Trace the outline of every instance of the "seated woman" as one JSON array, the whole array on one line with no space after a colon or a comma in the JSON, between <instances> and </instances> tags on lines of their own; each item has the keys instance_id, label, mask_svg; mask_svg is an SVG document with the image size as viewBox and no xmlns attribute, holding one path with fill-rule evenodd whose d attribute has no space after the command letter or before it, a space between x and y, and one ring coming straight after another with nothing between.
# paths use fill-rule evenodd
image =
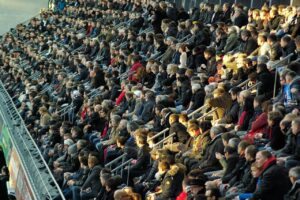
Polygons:
<instances>
[{"instance_id":1,"label":"seated woman","mask_svg":"<svg viewBox=\"0 0 300 200\"><path fill-rule=\"evenodd\" d=\"M263 135L267 134L267 128L268 122L267 120L268 116L268 112L270 108L269 105L269 101L263 102L263 100L261 97L257 96L258 97L255 97L253 105L254 105L254 114L251 120L250 119L251 126L250 124L250 129L243 139L249 141L250 143L254 143L255 139L258 139L263 137Z\"/></svg>"},{"instance_id":2,"label":"seated woman","mask_svg":"<svg viewBox=\"0 0 300 200\"><path fill-rule=\"evenodd\" d=\"M253 177L250 184L254 190L258 185L259 187L261 180L259 178L261 172L261 168L259 168L259 166L255 163L254 162L251 166L251 173ZM252 195L252 193L243 193L239 195L239 199L241 200L245 200L250 198Z\"/></svg>"}]
</instances>

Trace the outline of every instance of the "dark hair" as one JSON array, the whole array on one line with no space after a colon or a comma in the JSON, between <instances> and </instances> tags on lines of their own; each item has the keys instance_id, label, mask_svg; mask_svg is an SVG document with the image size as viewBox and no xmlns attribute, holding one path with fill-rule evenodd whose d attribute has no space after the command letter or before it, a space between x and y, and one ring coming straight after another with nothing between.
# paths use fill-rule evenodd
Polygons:
<instances>
[{"instance_id":1,"label":"dark hair","mask_svg":"<svg viewBox=\"0 0 300 200\"><path fill-rule=\"evenodd\" d=\"M285 76L290 76L292 79L297 76L297 73L293 71L287 71L285 74Z\"/></svg>"},{"instance_id":2,"label":"dark hair","mask_svg":"<svg viewBox=\"0 0 300 200\"><path fill-rule=\"evenodd\" d=\"M235 148L230 146L226 146L224 149L224 153L227 153L231 155L235 153L236 153L236 149Z\"/></svg>"},{"instance_id":3,"label":"dark hair","mask_svg":"<svg viewBox=\"0 0 300 200\"><path fill-rule=\"evenodd\" d=\"M261 71L268 71L267 66L265 63L261 63L257 65L257 68L261 69Z\"/></svg>"},{"instance_id":4,"label":"dark hair","mask_svg":"<svg viewBox=\"0 0 300 200\"><path fill-rule=\"evenodd\" d=\"M250 145L248 141L241 141L238 146L243 149L245 150L245 149Z\"/></svg>"},{"instance_id":5,"label":"dark hair","mask_svg":"<svg viewBox=\"0 0 300 200\"><path fill-rule=\"evenodd\" d=\"M273 33L268 36L268 40L272 41L273 43L277 41L277 38L276 34Z\"/></svg>"},{"instance_id":6,"label":"dark hair","mask_svg":"<svg viewBox=\"0 0 300 200\"><path fill-rule=\"evenodd\" d=\"M85 166L89 165L88 164L88 156L85 155L85 152L82 156L82 154L79 154L78 158L79 156L79 159L80 163L81 163Z\"/></svg>"},{"instance_id":7,"label":"dark hair","mask_svg":"<svg viewBox=\"0 0 300 200\"><path fill-rule=\"evenodd\" d=\"M125 144L127 140L127 138L123 136L117 136L116 141L118 141L121 145L125 145Z\"/></svg>"},{"instance_id":8,"label":"dark hair","mask_svg":"<svg viewBox=\"0 0 300 200\"><path fill-rule=\"evenodd\" d=\"M253 106L253 102L254 98L251 96L247 97L246 97L244 101L243 111L249 112L253 112L254 110Z\"/></svg>"},{"instance_id":9,"label":"dark hair","mask_svg":"<svg viewBox=\"0 0 300 200\"><path fill-rule=\"evenodd\" d=\"M119 176L114 176L110 178L109 178L106 183L107 188L108 187L112 190L118 189L117 188L118 186L122 184L122 178Z\"/></svg>"},{"instance_id":10,"label":"dark hair","mask_svg":"<svg viewBox=\"0 0 300 200\"><path fill-rule=\"evenodd\" d=\"M248 153L251 157L251 158L255 158L257 151L257 149L255 145L249 145L249 147L248 145L246 149Z\"/></svg>"},{"instance_id":11,"label":"dark hair","mask_svg":"<svg viewBox=\"0 0 300 200\"><path fill-rule=\"evenodd\" d=\"M230 139L235 137L236 136L232 133L230 132L227 132L223 133L221 137L222 139L223 140L227 142L229 142Z\"/></svg>"},{"instance_id":12,"label":"dark hair","mask_svg":"<svg viewBox=\"0 0 300 200\"><path fill-rule=\"evenodd\" d=\"M239 87L234 87L232 88L231 88L229 92L235 95L239 94L240 91L241 93L242 89Z\"/></svg>"},{"instance_id":13,"label":"dark hair","mask_svg":"<svg viewBox=\"0 0 300 200\"><path fill-rule=\"evenodd\" d=\"M288 35L286 35L281 38L284 42L289 43L291 41L291 37Z\"/></svg>"},{"instance_id":14,"label":"dark hair","mask_svg":"<svg viewBox=\"0 0 300 200\"><path fill-rule=\"evenodd\" d=\"M211 57L215 56L216 53L214 49L213 48L209 48L205 50L204 53L209 54Z\"/></svg>"},{"instance_id":15,"label":"dark hair","mask_svg":"<svg viewBox=\"0 0 300 200\"><path fill-rule=\"evenodd\" d=\"M280 112L276 111L272 111L268 113L268 119L274 123L275 125L279 125L280 122L283 118L282 114Z\"/></svg>"},{"instance_id":16,"label":"dark hair","mask_svg":"<svg viewBox=\"0 0 300 200\"><path fill-rule=\"evenodd\" d=\"M246 37L250 37L251 36L251 32L247 30L243 30L241 33L241 35L245 36Z\"/></svg>"},{"instance_id":17,"label":"dark hair","mask_svg":"<svg viewBox=\"0 0 300 200\"><path fill-rule=\"evenodd\" d=\"M257 96L254 98L254 102L255 101L261 106L264 101L264 98L261 96Z\"/></svg>"}]
</instances>

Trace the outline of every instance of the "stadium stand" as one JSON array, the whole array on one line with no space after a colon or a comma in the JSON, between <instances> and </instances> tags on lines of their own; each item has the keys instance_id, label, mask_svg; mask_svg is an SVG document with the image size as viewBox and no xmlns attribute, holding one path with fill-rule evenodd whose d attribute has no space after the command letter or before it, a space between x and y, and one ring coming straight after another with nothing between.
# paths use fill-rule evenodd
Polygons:
<instances>
[{"instance_id":1,"label":"stadium stand","mask_svg":"<svg viewBox=\"0 0 300 200\"><path fill-rule=\"evenodd\" d=\"M137 199L164 200L168 199L185 200L225 199L282 200L300 199L300 109L299 105L300 97L300 7L263 4L262 9L246 8L237 3L212 4L203 2L188 12L175 4L166 1L114 0L107 1L85 0L53 1L53 10L45 10L25 24L21 24L3 36L0 46L0 67L3 92L9 94L26 126L30 137L56 181L63 194L51 199L112 200Z\"/></svg>"}]
</instances>

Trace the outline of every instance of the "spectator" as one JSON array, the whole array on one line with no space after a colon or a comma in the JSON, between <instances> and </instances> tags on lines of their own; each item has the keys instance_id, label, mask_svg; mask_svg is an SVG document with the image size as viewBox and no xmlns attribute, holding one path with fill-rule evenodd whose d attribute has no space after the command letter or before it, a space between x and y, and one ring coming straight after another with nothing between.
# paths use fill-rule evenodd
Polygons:
<instances>
[{"instance_id":1,"label":"spectator","mask_svg":"<svg viewBox=\"0 0 300 200\"><path fill-rule=\"evenodd\" d=\"M289 185L288 175L287 174L284 168L277 165L276 162L276 158L274 158L270 152L266 151L259 151L256 155L256 160L257 166L262 168L261 174L259 178L261 179L261 183L253 194L250 198L251 200L260 199L267 199L271 197L273 199L283 199L284 195L288 191ZM268 192L272 190L272 193Z\"/></svg>"},{"instance_id":2,"label":"spectator","mask_svg":"<svg viewBox=\"0 0 300 200\"><path fill-rule=\"evenodd\" d=\"M294 167L289 170L289 177L292 184L292 187L290 191L286 194L284 198L285 200L292 199L299 199L300 195L299 197L299 182L300 168L298 167Z\"/></svg>"}]
</instances>

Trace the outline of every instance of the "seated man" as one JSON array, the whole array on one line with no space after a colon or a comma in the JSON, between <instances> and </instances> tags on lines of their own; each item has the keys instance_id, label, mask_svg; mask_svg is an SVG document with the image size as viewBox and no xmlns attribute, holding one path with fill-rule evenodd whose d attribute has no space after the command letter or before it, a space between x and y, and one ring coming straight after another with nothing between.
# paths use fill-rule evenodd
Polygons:
<instances>
[{"instance_id":1,"label":"seated man","mask_svg":"<svg viewBox=\"0 0 300 200\"><path fill-rule=\"evenodd\" d=\"M138 177L142 175L146 172L149 165L150 159L150 150L148 146L146 137L143 135L139 135L137 136L136 137L136 143L139 150L138 151L137 160L133 160L131 164L133 164L128 168L126 167L124 173L125 171L123 178L124 182L127 182L127 178L129 179L128 181L129 185L133 185L133 178Z\"/></svg>"},{"instance_id":2,"label":"seated man","mask_svg":"<svg viewBox=\"0 0 300 200\"><path fill-rule=\"evenodd\" d=\"M299 117L292 120L291 129L292 134L290 140L292 141L288 142L289 147L286 147L291 151L287 152L289 153L286 157L282 157L277 160L280 162L285 162L285 166L289 169L295 166L299 165L300 161L300 123L300 119Z\"/></svg>"},{"instance_id":3,"label":"seated man","mask_svg":"<svg viewBox=\"0 0 300 200\"><path fill-rule=\"evenodd\" d=\"M109 151L107 152L105 162L108 163L114 159L126 153L125 160L130 160L128 159L132 158L136 159L137 155L137 149L131 146L127 145L126 146L127 138L123 136L117 136L116 139L117 148L115 150ZM116 166L121 163L116 163L115 166ZM122 160L118 161L121 162L122 162Z\"/></svg>"},{"instance_id":4,"label":"seated man","mask_svg":"<svg viewBox=\"0 0 300 200\"><path fill-rule=\"evenodd\" d=\"M262 168L261 174L259 178L261 181L255 192L253 194L250 200L258 200L260 199L265 200L269 199L276 200L282 200L284 196L288 191L290 184L286 170L282 167L276 164L276 159L270 152L266 151L259 151L256 155L256 163L258 168Z\"/></svg>"},{"instance_id":5,"label":"seated man","mask_svg":"<svg viewBox=\"0 0 300 200\"><path fill-rule=\"evenodd\" d=\"M74 173L70 173L68 172L64 174L65 184L64 188L63 193L66 198L71 198L72 196L72 187L79 186L77 187L81 187L87 178L89 172L88 163L88 153L83 151L79 153L78 158L80 163L80 167L79 170L75 171Z\"/></svg>"},{"instance_id":6,"label":"seated man","mask_svg":"<svg viewBox=\"0 0 300 200\"><path fill-rule=\"evenodd\" d=\"M292 184L292 187L289 192L285 195L284 200L299 200L300 198L300 167L298 166L299 167L295 167L289 170L289 174L290 180Z\"/></svg>"},{"instance_id":7,"label":"seated man","mask_svg":"<svg viewBox=\"0 0 300 200\"><path fill-rule=\"evenodd\" d=\"M99 154L94 152L91 152L88 157L88 166L90 170L90 171L87 178L81 188L78 186L73 187L72 190L72 198L73 200L77 200L81 199L82 200L87 200L96 197L100 188L101 188L99 175L100 175L101 168L99 160Z\"/></svg>"},{"instance_id":8,"label":"seated man","mask_svg":"<svg viewBox=\"0 0 300 200\"><path fill-rule=\"evenodd\" d=\"M221 166L216 157L216 153L222 153L224 150L224 146L221 137L222 132L224 131L222 127L220 126L215 126L211 128L210 132L210 136L211 140L207 146L206 149L205 153L201 161L197 164L195 165L198 165L198 168L202 169L203 173L206 172L220 170L221 168Z\"/></svg>"},{"instance_id":9,"label":"seated man","mask_svg":"<svg viewBox=\"0 0 300 200\"><path fill-rule=\"evenodd\" d=\"M149 199L153 200L157 200L174 199L179 195L182 190L182 182L184 178L185 170L183 165L175 163L175 161L174 157L170 155L170 156L165 159L165 160L170 166L170 168L166 173L160 185L156 190L156 192L149 195Z\"/></svg>"}]
</instances>

